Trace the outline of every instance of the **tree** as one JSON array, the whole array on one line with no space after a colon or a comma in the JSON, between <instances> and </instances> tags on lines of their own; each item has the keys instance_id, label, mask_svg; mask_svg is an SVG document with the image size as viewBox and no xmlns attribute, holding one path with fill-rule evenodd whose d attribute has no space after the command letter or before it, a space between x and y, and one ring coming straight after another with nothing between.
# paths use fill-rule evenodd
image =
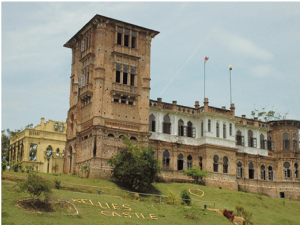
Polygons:
<instances>
[{"instance_id":1,"label":"tree","mask_svg":"<svg viewBox=\"0 0 300 225\"><path fill-rule=\"evenodd\" d=\"M258 120L268 122L268 121L277 120L286 119L286 117L288 114L288 112L287 112L283 115L282 115L279 113L274 111L274 106L271 110L267 111L263 107L261 110L253 109L255 110L251 111L251 115L254 119L254 117L258 117Z\"/></svg>"},{"instance_id":2,"label":"tree","mask_svg":"<svg viewBox=\"0 0 300 225\"><path fill-rule=\"evenodd\" d=\"M158 162L154 157L153 152L153 147L149 146L148 147L140 145L133 145L130 140L126 137L122 137L125 147L118 153L108 160L108 164L114 168L112 172L112 177L118 181L121 184L136 191L147 191L151 187L151 183L155 180L157 174L160 173L160 168Z\"/></svg>"},{"instance_id":3,"label":"tree","mask_svg":"<svg viewBox=\"0 0 300 225\"><path fill-rule=\"evenodd\" d=\"M206 177L208 176L208 172L200 169L199 167L195 166L193 166L193 168L186 170L184 170L184 173L188 176L194 179L195 183L198 184L199 180L199 178L201 182L205 176Z\"/></svg>"}]
</instances>

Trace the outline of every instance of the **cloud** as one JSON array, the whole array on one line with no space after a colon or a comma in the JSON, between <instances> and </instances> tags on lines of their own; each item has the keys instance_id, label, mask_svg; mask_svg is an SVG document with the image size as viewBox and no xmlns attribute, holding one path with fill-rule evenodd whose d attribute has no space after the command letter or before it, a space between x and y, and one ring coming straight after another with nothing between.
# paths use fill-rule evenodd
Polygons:
<instances>
[{"instance_id":1,"label":"cloud","mask_svg":"<svg viewBox=\"0 0 300 225\"><path fill-rule=\"evenodd\" d=\"M274 59L274 57L272 53L264 49L253 42L247 39L236 34L231 33L227 33L227 32L220 29L218 29L215 36L223 45L235 53L244 55L255 59L269 61L273 59Z\"/></svg>"},{"instance_id":2,"label":"cloud","mask_svg":"<svg viewBox=\"0 0 300 225\"><path fill-rule=\"evenodd\" d=\"M270 64L267 64L263 65L256 66L252 69L252 73L254 76L263 78L272 76L272 77L276 76L274 77L278 77L280 76L280 72Z\"/></svg>"}]
</instances>

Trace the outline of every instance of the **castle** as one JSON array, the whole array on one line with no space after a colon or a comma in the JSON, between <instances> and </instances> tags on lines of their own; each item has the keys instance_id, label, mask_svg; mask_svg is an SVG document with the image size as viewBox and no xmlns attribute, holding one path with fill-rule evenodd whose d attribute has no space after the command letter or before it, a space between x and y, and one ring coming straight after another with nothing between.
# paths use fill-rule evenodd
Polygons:
<instances>
[{"instance_id":1,"label":"castle","mask_svg":"<svg viewBox=\"0 0 300 225\"><path fill-rule=\"evenodd\" d=\"M205 180L207 186L235 190L246 190L253 193L262 193L274 197L300 199L300 185L299 166L300 162L299 137L300 121L294 120L285 120L262 122L257 118L249 119L244 116L240 117L235 115L235 105L231 104L230 109L213 107L209 105L209 99L205 98L202 107L197 100L194 107L178 106L176 101L165 103L160 97L156 100L150 100L150 60L151 40L160 32L100 15L96 15L63 46L72 49L72 64L70 84L70 105L67 121L67 130L66 155L64 159L64 173L78 173L83 165L91 166L90 176L95 178L111 176L111 169L107 164L107 160L123 146L121 137L126 136L136 143L153 146L155 157L161 162L162 170L161 176L165 179L174 180L188 180L182 170L190 168L196 164L210 173Z\"/></svg>"}]
</instances>

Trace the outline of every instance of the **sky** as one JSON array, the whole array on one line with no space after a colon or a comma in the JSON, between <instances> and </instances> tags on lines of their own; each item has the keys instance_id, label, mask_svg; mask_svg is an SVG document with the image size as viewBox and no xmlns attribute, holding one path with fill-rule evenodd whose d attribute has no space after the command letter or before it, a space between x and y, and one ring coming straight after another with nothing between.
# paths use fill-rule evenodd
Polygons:
<instances>
[{"instance_id":1,"label":"sky","mask_svg":"<svg viewBox=\"0 0 300 225\"><path fill-rule=\"evenodd\" d=\"M274 110L283 115L287 113L287 119L300 120L300 2L283 3L277 2L233 2L229 3L223 2L107 2L74 3L47 2L1 2L1 129L19 130L29 124L38 125L42 116L45 120L66 121L69 107L69 99L71 68L71 50L62 46L96 14L113 18L161 32L151 42L151 99L162 98L163 102L171 102L176 99L177 104L193 107L196 100L203 106L204 92L204 57L209 56L205 69L205 97L209 98L209 106L230 108L230 87L229 64L233 68L231 72L232 101L236 108L236 116L244 115L251 119L251 110Z\"/></svg>"}]
</instances>

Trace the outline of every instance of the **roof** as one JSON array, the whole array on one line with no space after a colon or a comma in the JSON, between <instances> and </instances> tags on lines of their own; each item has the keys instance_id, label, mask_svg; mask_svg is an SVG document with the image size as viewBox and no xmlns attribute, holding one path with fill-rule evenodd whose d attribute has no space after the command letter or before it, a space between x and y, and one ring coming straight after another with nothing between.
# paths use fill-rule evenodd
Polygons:
<instances>
[{"instance_id":1,"label":"roof","mask_svg":"<svg viewBox=\"0 0 300 225\"><path fill-rule=\"evenodd\" d=\"M159 34L159 32L154 30L150 29L140 26L129 23L112 18L107 17L97 14L93 17L93 18L80 29L70 40L66 42L66 43L62 46L70 48L71 47L70 43L73 38L77 38L75 37L82 32L94 19L99 19L101 22L101 19L108 20L125 24L126 25L132 26L143 30L148 31L154 34L154 36L158 34Z\"/></svg>"}]
</instances>

